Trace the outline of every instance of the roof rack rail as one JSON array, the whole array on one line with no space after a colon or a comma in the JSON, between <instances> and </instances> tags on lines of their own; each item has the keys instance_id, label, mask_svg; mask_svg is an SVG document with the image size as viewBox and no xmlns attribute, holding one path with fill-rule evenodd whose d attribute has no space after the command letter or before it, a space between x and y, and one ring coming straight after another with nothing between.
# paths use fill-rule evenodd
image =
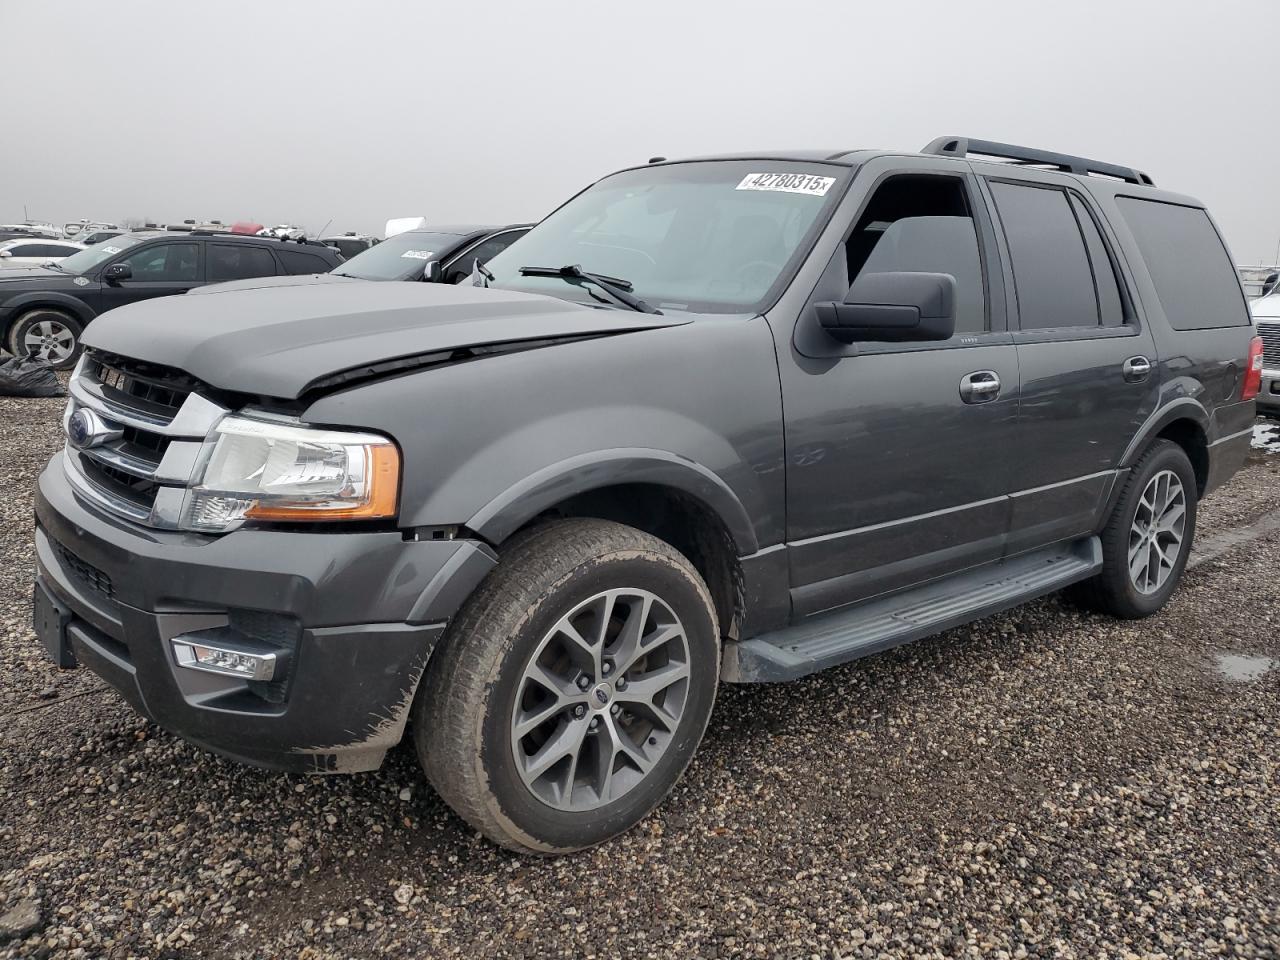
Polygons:
<instances>
[{"instance_id":1,"label":"roof rack rail","mask_svg":"<svg viewBox=\"0 0 1280 960\"><path fill-rule=\"evenodd\" d=\"M1154 186L1154 182L1149 175L1133 168L1065 154L991 141L958 137L941 137L929 143L921 152L927 154L962 158L972 153L1011 160L1020 164L1049 166L1065 172L1081 175L1099 174L1136 184Z\"/></svg>"}]
</instances>

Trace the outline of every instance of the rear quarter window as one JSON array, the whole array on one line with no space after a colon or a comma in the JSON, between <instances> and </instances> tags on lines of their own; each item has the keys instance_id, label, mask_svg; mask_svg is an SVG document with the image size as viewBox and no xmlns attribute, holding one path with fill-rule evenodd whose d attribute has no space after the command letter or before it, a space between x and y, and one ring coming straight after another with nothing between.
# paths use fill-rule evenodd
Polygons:
<instances>
[{"instance_id":1,"label":"rear quarter window","mask_svg":"<svg viewBox=\"0 0 1280 960\"><path fill-rule=\"evenodd\" d=\"M1222 239L1204 209L1157 201L1118 196L1117 204L1136 240L1147 266L1162 307L1173 329L1183 331L1248 325L1250 321L1246 302L1233 265Z\"/></svg>"}]
</instances>

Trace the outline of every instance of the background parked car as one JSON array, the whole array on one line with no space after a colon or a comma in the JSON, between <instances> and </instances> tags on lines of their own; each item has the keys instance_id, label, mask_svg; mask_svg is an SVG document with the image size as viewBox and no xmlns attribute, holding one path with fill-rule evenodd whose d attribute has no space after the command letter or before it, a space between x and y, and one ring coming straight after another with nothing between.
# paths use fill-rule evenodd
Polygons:
<instances>
[{"instance_id":1,"label":"background parked car","mask_svg":"<svg viewBox=\"0 0 1280 960\"><path fill-rule=\"evenodd\" d=\"M65 224L62 230L63 238L84 242L84 237L95 234L100 231L115 231L115 236L125 232L117 224L103 221L91 221L83 219Z\"/></svg>"},{"instance_id":2,"label":"background parked car","mask_svg":"<svg viewBox=\"0 0 1280 960\"><path fill-rule=\"evenodd\" d=\"M160 296L183 293L208 283L258 277L327 272L343 262L337 250L320 244L201 231L189 232L147 232L126 234L84 249L53 265L0 271L0 342L17 356L35 355L62 369L73 365L80 352L80 335L85 325L98 315L117 306Z\"/></svg>"},{"instance_id":3,"label":"background parked car","mask_svg":"<svg viewBox=\"0 0 1280 960\"><path fill-rule=\"evenodd\" d=\"M1280 291L1270 293L1250 301L1250 311L1258 334L1263 342L1263 369L1261 386L1256 398L1256 406L1259 414L1270 416L1280 416Z\"/></svg>"},{"instance_id":4,"label":"background parked car","mask_svg":"<svg viewBox=\"0 0 1280 960\"><path fill-rule=\"evenodd\" d=\"M476 259L483 263L504 250L530 229L530 223L505 226L481 226L473 225L432 227L407 231L394 235L354 257L334 271L334 275L373 280L430 280L456 284L469 275Z\"/></svg>"},{"instance_id":5,"label":"background parked car","mask_svg":"<svg viewBox=\"0 0 1280 960\"><path fill-rule=\"evenodd\" d=\"M59 261L85 248L84 244L76 242L41 238L16 238L0 242L0 267L12 267L37 265L53 261Z\"/></svg>"},{"instance_id":6,"label":"background parked car","mask_svg":"<svg viewBox=\"0 0 1280 960\"><path fill-rule=\"evenodd\" d=\"M320 242L338 249L348 260L369 249L379 242L378 238L353 232L347 232L341 235L337 235L320 238Z\"/></svg>"},{"instance_id":7,"label":"background parked car","mask_svg":"<svg viewBox=\"0 0 1280 960\"><path fill-rule=\"evenodd\" d=\"M21 223L0 224L0 240L22 237L41 237L53 239L62 239L62 233L52 223L27 220Z\"/></svg>"}]
</instances>

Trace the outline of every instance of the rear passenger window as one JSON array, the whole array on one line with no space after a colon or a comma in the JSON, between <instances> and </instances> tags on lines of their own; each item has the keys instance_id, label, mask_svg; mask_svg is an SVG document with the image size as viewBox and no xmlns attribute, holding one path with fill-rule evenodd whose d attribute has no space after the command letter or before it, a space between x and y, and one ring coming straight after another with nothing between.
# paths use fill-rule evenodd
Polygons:
<instances>
[{"instance_id":1,"label":"rear passenger window","mask_svg":"<svg viewBox=\"0 0 1280 960\"><path fill-rule=\"evenodd\" d=\"M328 273L332 268L331 264L321 257L314 254L292 249L280 249L276 252L281 259L287 272L295 275L315 273Z\"/></svg>"},{"instance_id":2,"label":"rear passenger window","mask_svg":"<svg viewBox=\"0 0 1280 960\"><path fill-rule=\"evenodd\" d=\"M1225 246L1205 211L1199 208L1129 197L1117 197L1117 204L1130 228L1146 263L1165 314L1174 330L1190 330L1249 325L1250 321L1242 289Z\"/></svg>"},{"instance_id":3,"label":"rear passenger window","mask_svg":"<svg viewBox=\"0 0 1280 960\"><path fill-rule=\"evenodd\" d=\"M1097 293L1098 304L1103 326L1120 326L1126 321L1124 307L1113 262L1108 252L1095 219L1085 203L1076 194L1069 194L1071 203L1085 238Z\"/></svg>"},{"instance_id":4,"label":"rear passenger window","mask_svg":"<svg viewBox=\"0 0 1280 960\"><path fill-rule=\"evenodd\" d=\"M207 267L207 279L211 282L273 276L277 273L275 262L269 251L263 248L236 244L211 244Z\"/></svg>"},{"instance_id":5,"label":"rear passenger window","mask_svg":"<svg viewBox=\"0 0 1280 960\"><path fill-rule=\"evenodd\" d=\"M1021 330L1033 329L1099 326L1100 318L1092 271L1080 227L1064 190L992 181L991 187L1008 245L1012 265Z\"/></svg>"}]
</instances>

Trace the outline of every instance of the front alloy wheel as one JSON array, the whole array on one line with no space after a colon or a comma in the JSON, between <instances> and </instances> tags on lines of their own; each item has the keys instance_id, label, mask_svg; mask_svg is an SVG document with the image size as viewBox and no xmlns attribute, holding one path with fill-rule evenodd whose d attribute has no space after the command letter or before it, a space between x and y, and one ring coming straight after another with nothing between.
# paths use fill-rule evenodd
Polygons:
<instances>
[{"instance_id":1,"label":"front alloy wheel","mask_svg":"<svg viewBox=\"0 0 1280 960\"><path fill-rule=\"evenodd\" d=\"M558 621L544 637L523 672L511 717L511 746L520 777L532 794L549 805L567 811L589 810L617 800L640 785L670 745L683 715L690 673L688 641L679 618L659 597L645 590L626 588L604 591L584 600Z\"/></svg>"},{"instance_id":2,"label":"front alloy wheel","mask_svg":"<svg viewBox=\"0 0 1280 960\"><path fill-rule=\"evenodd\" d=\"M500 562L462 608L431 660L415 704L414 727L419 758L433 787L458 814L492 841L521 852L556 853L586 848L624 832L655 808L678 781L701 739L712 711L719 671L719 630L707 587L688 560L668 544L633 528L602 519L554 520L518 535L502 547Z\"/></svg>"}]
</instances>

